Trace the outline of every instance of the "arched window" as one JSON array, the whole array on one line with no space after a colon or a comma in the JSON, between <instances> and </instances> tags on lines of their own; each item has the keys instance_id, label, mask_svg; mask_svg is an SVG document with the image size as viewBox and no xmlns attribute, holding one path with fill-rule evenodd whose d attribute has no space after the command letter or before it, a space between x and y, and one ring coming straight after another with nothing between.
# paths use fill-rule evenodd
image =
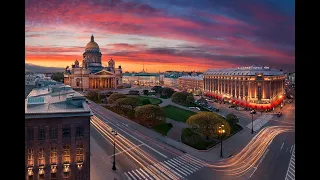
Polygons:
<instances>
[{"instance_id":1,"label":"arched window","mask_svg":"<svg viewBox=\"0 0 320 180\"><path fill-rule=\"evenodd\" d=\"M80 79L78 77L76 80L76 86L80 86Z\"/></svg>"}]
</instances>

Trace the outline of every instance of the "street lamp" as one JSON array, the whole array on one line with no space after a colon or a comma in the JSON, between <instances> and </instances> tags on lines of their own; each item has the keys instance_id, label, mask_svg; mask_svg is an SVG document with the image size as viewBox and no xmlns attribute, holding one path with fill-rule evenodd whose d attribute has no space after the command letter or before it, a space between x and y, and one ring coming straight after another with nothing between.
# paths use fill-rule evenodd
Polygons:
<instances>
[{"instance_id":1,"label":"street lamp","mask_svg":"<svg viewBox=\"0 0 320 180\"><path fill-rule=\"evenodd\" d=\"M115 144L117 132L113 130L112 129L112 133L114 136L114 152L113 157L114 157L113 161L113 165L112 170L116 170L115 157Z\"/></svg>"},{"instance_id":2,"label":"street lamp","mask_svg":"<svg viewBox=\"0 0 320 180\"><path fill-rule=\"evenodd\" d=\"M219 126L218 132L220 135L221 146L220 155L221 159L223 157L222 146L223 141L222 137L225 132L224 125L223 124Z\"/></svg>"},{"instance_id":3,"label":"street lamp","mask_svg":"<svg viewBox=\"0 0 320 180\"><path fill-rule=\"evenodd\" d=\"M252 119L252 129L251 134L255 133L254 132L253 129L253 116L254 110L251 111Z\"/></svg>"}]
</instances>

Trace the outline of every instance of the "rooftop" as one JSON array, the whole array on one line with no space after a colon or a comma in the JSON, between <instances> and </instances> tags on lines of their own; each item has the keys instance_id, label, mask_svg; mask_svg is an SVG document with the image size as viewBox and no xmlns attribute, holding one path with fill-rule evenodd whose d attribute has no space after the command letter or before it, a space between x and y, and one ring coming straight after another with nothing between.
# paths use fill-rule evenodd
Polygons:
<instances>
[{"instance_id":1,"label":"rooftop","mask_svg":"<svg viewBox=\"0 0 320 180\"><path fill-rule=\"evenodd\" d=\"M237 75L252 76L256 75L258 73L262 73L263 75L276 76L284 75L284 72L281 71L277 69L271 68L266 66L262 67L258 66L250 66L248 67L229 68L217 69L210 69L205 72L204 75Z\"/></svg>"},{"instance_id":2,"label":"rooftop","mask_svg":"<svg viewBox=\"0 0 320 180\"><path fill-rule=\"evenodd\" d=\"M199 80L203 80L203 75L200 75L196 76L182 76L178 78L181 79L179 78L185 79L190 79Z\"/></svg>"},{"instance_id":3,"label":"rooftop","mask_svg":"<svg viewBox=\"0 0 320 180\"><path fill-rule=\"evenodd\" d=\"M61 84L56 85L46 87L36 88L31 91L25 100L25 119L31 118L54 117L79 116L88 116L92 115L91 111L86 101L85 97L81 94L75 91L69 86Z\"/></svg>"}]
</instances>

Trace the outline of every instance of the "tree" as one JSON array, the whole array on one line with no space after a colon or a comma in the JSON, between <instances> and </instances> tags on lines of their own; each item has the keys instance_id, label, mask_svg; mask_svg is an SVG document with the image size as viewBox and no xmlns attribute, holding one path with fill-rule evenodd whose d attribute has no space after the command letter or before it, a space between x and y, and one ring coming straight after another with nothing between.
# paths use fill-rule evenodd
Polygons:
<instances>
[{"instance_id":1,"label":"tree","mask_svg":"<svg viewBox=\"0 0 320 180\"><path fill-rule=\"evenodd\" d=\"M114 107L119 108L117 109L121 110L124 114L126 117L130 111L134 111L134 110L137 106L140 100L139 98L135 97L124 97L126 98L121 98L117 99L114 103Z\"/></svg>"},{"instance_id":2,"label":"tree","mask_svg":"<svg viewBox=\"0 0 320 180\"><path fill-rule=\"evenodd\" d=\"M149 99L143 99L141 103L142 103L142 105L152 104Z\"/></svg>"},{"instance_id":3,"label":"tree","mask_svg":"<svg viewBox=\"0 0 320 180\"><path fill-rule=\"evenodd\" d=\"M99 100L99 93L95 91L89 91L87 95L90 100L95 101Z\"/></svg>"},{"instance_id":4,"label":"tree","mask_svg":"<svg viewBox=\"0 0 320 180\"><path fill-rule=\"evenodd\" d=\"M111 94L108 99L108 103L111 104L112 104L118 99L128 97L126 95L119 93L115 92Z\"/></svg>"},{"instance_id":5,"label":"tree","mask_svg":"<svg viewBox=\"0 0 320 180\"><path fill-rule=\"evenodd\" d=\"M154 90L156 94L161 94L161 92L163 88L160 86L155 86L151 88L153 89L151 90Z\"/></svg>"},{"instance_id":6,"label":"tree","mask_svg":"<svg viewBox=\"0 0 320 180\"><path fill-rule=\"evenodd\" d=\"M155 126L166 122L166 117L165 113L161 107L157 105L154 105L150 104L148 105L140 106L136 108L135 115L136 119L140 122L139 123L145 126Z\"/></svg>"},{"instance_id":7,"label":"tree","mask_svg":"<svg viewBox=\"0 0 320 180\"><path fill-rule=\"evenodd\" d=\"M188 95L186 98L186 104L191 104L195 101L193 95L191 94L192 95Z\"/></svg>"},{"instance_id":8,"label":"tree","mask_svg":"<svg viewBox=\"0 0 320 180\"><path fill-rule=\"evenodd\" d=\"M201 112L194 115L190 116L186 122L187 124L197 132L205 136L206 136L207 140L210 138L219 138L218 129L220 125L224 125L224 128L225 132L224 136L229 136L230 134L230 127L228 123L224 118L217 114L213 112Z\"/></svg>"},{"instance_id":9,"label":"tree","mask_svg":"<svg viewBox=\"0 0 320 180\"><path fill-rule=\"evenodd\" d=\"M64 82L64 73L62 72L58 72L56 73L52 73L51 78L52 79L58 82Z\"/></svg>"},{"instance_id":10,"label":"tree","mask_svg":"<svg viewBox=\"0 0 320 180\"><path fill-rule=\"evenodd\" d=\"M186 105L190 104L190 103L194 102L194 99L192 94L187 92L176 92L170 97L172 98L172 102L179 104Z\"/></svg>"},{"instance_id":11,"label":"tree","mask_svg":"<svg viewBox=\"0 0 320 180\"><path fill-rule=\"evenodd\" d=\"M161 94L163 96L167 97L171 97L172 95L175 91L171 88L166 87L162 89Z\"/></svg>"},{"instance_id":12,"label":"tree","mask_svg":"<svg viewBox=\"0 0 320 180\"><path fill-rule=\"evenodd\" d=\"M239 120L237 116L232 113L229 113L226 117L226 119L230 125L233 125L239 122Z\"/></svg>"},{"instance_id":13,"label":"tree","mask_svg":"<svg viewBox=\"0 0 320 180\"><path fill-rule=\"evenodd\" d=\"M143 90L143 94L148 96L149 94L149 90Z\"/></svg>"}]
</instances>

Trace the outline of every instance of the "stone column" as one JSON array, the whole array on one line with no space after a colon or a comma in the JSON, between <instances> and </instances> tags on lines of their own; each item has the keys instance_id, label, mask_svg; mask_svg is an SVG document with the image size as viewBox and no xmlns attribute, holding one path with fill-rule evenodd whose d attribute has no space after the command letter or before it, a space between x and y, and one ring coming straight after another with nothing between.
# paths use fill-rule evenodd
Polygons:
<instances>
[{"instance_id":1,"label":"stone column","mask_svg":"<svg viewBox=\"0 0 320 180\"><path fill-rule=\"evenodd\" d=\"M62 160L63 152L62 135L62 125L60 124L56 127L58 128L58 132L57 136L58 140L57 147L57 162L58 160L57 165L58 165L57 168L57 177L58 179L62 179L63 162Z\"/></svg>"},{"instance_id":2,"label":"stone column","mask_svg":"<svg viewBox=\"0 0 320 180\"><path fill-rule=\"evenodd\" d=\"M234 93L233 95L235 98L237 90L236 89L236 80L234 79L233 81Z\"/></svg>"},{"instance_id":3,"label":"stone column","mask_svg":"<svg viewBox=\"0 0 320 180\"><path fill-rule=\"evenodd\" d=\"M250 100L252 96L251 95L251 83L252 82L248 81L248 92L249 100Z\"/></svg>"}]
</instances>

